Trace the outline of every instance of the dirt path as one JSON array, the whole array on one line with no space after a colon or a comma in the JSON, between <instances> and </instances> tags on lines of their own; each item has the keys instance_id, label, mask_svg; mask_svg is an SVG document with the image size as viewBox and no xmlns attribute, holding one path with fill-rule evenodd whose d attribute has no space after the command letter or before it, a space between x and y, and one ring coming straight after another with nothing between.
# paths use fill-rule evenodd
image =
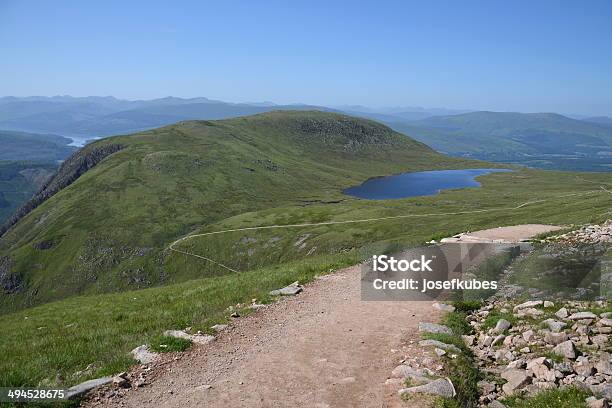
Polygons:
<instances>
[{"instance_id":1,"label":"dirt path","mask_svg":"<svg viewBox=\"0 0 612 408\"><path fill-rule=\"evenodd\" d=\"M115 398L92 406L164 407L381 407L385 398L385 391L393 394L398 389L383 386L393 368L399 364L400 352L396 355L390 350L399 349L408 339L418 340L418 321L436 321L437 315L429 302L361 302L360 297L360 268L356 266L318 279L306 286L305 291L295 297L285 299L245 318L238 319L235 326L220 335L213 344L199 348L178 361L171 363L151 385L128 392L122 399Z\"/></svg>"},{"instance_id":2,"label":"dirt path","mask_svg":"<svg viewBox=\"0 0 612 408\"><path fill-rule=\"evenodd\" d=\"M195 349L153 371L151 384L112 397L88 402L90 406L160 407L389 407L400 403L395 395L398 387L384 384L393 370L404 358L424 353L412 344L419 340L418 323L422 321L436 322L440 314L427 302L366 302L360 300L360 266L355 266L318 279L307 285L303 293L291 298L286 298L247 317L236 319L232 326L220 334L215 342ZM523 239L544 231L527 226L523 228L512 227L512 238ZM496 233L483 234L487 237L507 236L508 231L496 229Z\"/></svg>"}]
</instances>

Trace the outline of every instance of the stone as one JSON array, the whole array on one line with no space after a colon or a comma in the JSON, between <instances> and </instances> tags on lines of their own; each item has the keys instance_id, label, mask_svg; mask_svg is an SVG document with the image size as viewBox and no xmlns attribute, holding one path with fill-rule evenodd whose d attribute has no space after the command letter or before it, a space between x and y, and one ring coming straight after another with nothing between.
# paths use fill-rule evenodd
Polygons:
<instances>
[{"instance_id":1,"label":"stone","mask_svg":"<svg viewBox=\"0 0 612 408\"><path fill-rule=\"evenodd\" d=\"M588 408L609 408L609 404L605 398L597 399L596 397L592 396L587 398L586 397L585 404L586 402Z\"/></svg>"},{"instance_id":2,"label":"stone","mask_svg":"<svg viewBox=\"0 0 612 408\"><path fill-rule=\"evenodd\" d=\"M419 346L426 347L432 346L447 351L455 352L456 353L460 353L461 351L459 348L454 345L441 342L437 340L428 339L426 340L422 340L418 342Z\"/></svg>"},{"instance_id":3,"label":"stone","mask_svg":"<svg viewBox=\"0 0 612 408\"><path fill-rule=\"evenodd\" d=\"M568 340L568 337L566 333L558 333L546 332L544 336L544 341L548 344L555 345L555 346Z\"/></svg>"},{"instance_id":4,"label":"stone","mask_svg":"<svg viewBox=\"0 0 612 408\"><path fill-rule=\"evenodd\" d=\"M455 388L452 383L449 379L438 379L427 384L422 385L414 387L404 388L399 390L398 393L401 396L408 394L426 394L439 396L445 398L453 398L456 394Z\"/></svg>"},{"instance_id":5,"label":"stone","mask_svg":"<svg viewBox=\"0 0 612 408\"><path fill-rule=\"evenodd\" d=\"M554 347L552 351L554 352L554 353L569 359L575 359L576 357L576 351L573 343L569 340L566 341L561 343Z\"/></svg>"},{"instance_id":6,"label":"stone","mask_svg":"<svg viewBox=\"0 0 612 408\"><path fill-rule=\"evenodd\" d=\"M508 320L504 319L499 319L501 320L498 320L494 330L497 333L501 333L509 329L512 325Z\"/></svg>"},{"instance_id":7,"label":"stone","mask_svg":"<svg viewBox=\"0 0 612 408\"><path fill-rule=\"evenodd\" d=\"M597 318L598 317L594 314L590 312L579 312L571 314L568 318L570 320L583 320L588 319L592 320Z\"/></svg>"},{"instance_id":8,"label":"stone","mask_svg":"<svg viewBox=\"0 0 612 408\"><path fill-rule=\"evenodd\" d=\"M419 325L419 332L439 333L452 335L453 333L451 329L446 326L433 323L426 323L420 322Z\"/></svg>"},{"instance_id":9,"label":"stone","mask_svg":"<svg viewBox=\"0 0 612 408\"><path fill-rule=\"evenodd\" d=\"M504 335L499 335L495 337L491 343L491 347L492 347L499 344L503 342L506 336Z\"/></svg>"},{"instance_id":10,"label":"stone","mask_svg":"<svg viewBox=\"0 0 612 408\"><path fill-rule=\"evenodd\" d=\"M543 304L544 307L547 308L553 307L555 306L553 302L551 301L544 301Z\"/></svg>"},{"instance_id":11,"label":"stone","mask_svg":"<svg viewBox=\"0 0 612 408\"><path fill-rule=\"evenodd\" d=\"M524 354L530 353L531 351L532 350L528 347L524 347L519 350L519 351Z\"/></svg>"},{"instance_id":12,"label":"stone","mask_svg":"<svg viewBox=\"0 0 612 408\"><path fill-rule=\"evenodd\" d=\"M475 340L475 336L473 335L462 335L461 337L466 345L466 346L470 347L470 346L474 345Z\"/></svg>"},{"instance_id":13,"label":"stone","mask_svg":"<svg viewBox=\"0 0 612 408\"><path fill-rule=\"evenodd\" d=\"M535 335L534 331L530 329L524 332L523 332L522 336L525 341L530 342L534 339Z\"/></svg>"},{"instance_id":14,"label":"stone","mask_svg":"<svg viewBox=\"0 0 612 408\"><path fill-rule=\"evenodd\" d=\"M455 309L455 307L444 303L434 302L432 305L433 308L441 311L448 312L453 312Z\"/></svg>"},{"instance_id":15,"label":"stone","mask_svg":"<svg viewBox=\"0 0 612 408\"><path fill-rule=\"evenodd\" d=\"M574 371L575 371L577 375L582 375L580 376L588 377L594 374L595 370L594 365L591 363L582 363L580 364L575 364L574 367Z\"/></svg>"},{"instance_id":16,"label":"stone","mask_svg":"<svg viewBox=\"0 0 612 408\"><path fill-rule=\"evenodd\" d=\"M551 331L555 332L559 332L564 329L567 325L566 323L558 321L552 320L548 320L545 322Z\"/></svg>"},{"instance_id":17,"label":"stone","mask_svg":"<svg viewBox=\"0 0 612 408\"><path fill-rule=\"evenodd\" d=\"M508 381L502 386L502 390L508 395L511 395L521 388L527 385L531 382L531 377L526 370L520 369L508 369L501 373L501 377Z\"/></svg>"},{"instance_id":18,"label":"stone","mask_svg":"<svg viewBox=\"0 0 612 408\"><path fill-rule=\"evenodd\" d=\"M444 356L446 353L446 351L442 349L438 348L435 348L434 351L439 357Z\"/></svg>"},{"instance_id":19,"label":"stone","mask_svg":"<svg viewBox=\"0 0 612 408\"><path fill-rule=\"evenodd\" d=\"M409 378L415 381L425 383L432 381L431 377L433 374L429 369L425 368L414 368L406 364L403 364L396 367L391 373L392 377L405 379Z\"/></svg>"},{"instance_id":20,"label":"stone","mask_svg":"<svg viewBox=\"0 0 612 408\"><path fill-rule=\"evenodd\" d=\"M565 374L569 374L573 373L573 368L570 362L561 362L559 363L554 363L554 369L560 371L560 372Z\"/></svg>"},{"instance_id":21,"label":"stone","mask_svg":"<svg viewBox=\"0 0 612 408\"><path fill-rule=\"evenodd\" d=\"M598 334L600 335L593 336L591 339L592 343L600 346L604 346L608 341L608 336L604 334Z\"/></svg>"},{"instance_id":22,"label":"stone","mask_svg":"<svg viewBox=\"0 0 612 408\"><path fill-rule=\"evenodd\" d=\"M303 291L303 287L299 285L299 281L297 281L283 288L272 291L268 293L272 296L293 296L298 294Z\"/></svg>"},{"instance_id":23,"label":"stone","mask_svg":"<svg viewBox=\"0 0 612 408\"><path fill-rule=\"evenodd\" d=\"M216 332L220 332L228 328L228 325L224 324L217 324L213 326L210 328Z\"/></svg>"},{"instance_id":24,"label":"stone","mask_svg":"<svg viewBox=\"0 0 612 408\"><path fill-rule=\"evenodd\" d=\"M129 382L127 378L127 373L123 372L119 374L118 374L112 378L112 383L116 386L122 388L128 388L129 386Z\"/></svg>"},{"instance_id":25,"label":"stone","mask_svg":"<svg viewBox=\"0 0 612 408\"><path fill-rule=\"evenodd\" d=\"M599 361L596 362L595 367L598 373L604 374L607 375L612 376L612 364L610 361L609 354L607 353L603 353L600 357Z\"/></svg>"},{"instance_id":26,"label":"stone","mask_svg":"<svg viewBox=\"0 0 612 408\"><path fill-rule=\"evenodd\" d=\"M67 399L73 399L83 395L92 390L101 386L109 384L113 381L113 377L104 377L101 378L90 380L79 384L68 389L65 394Z\"/></svg>"},{"instance_id":27,"label":"stone","mask_svg":"<svg viewBox=\"0 0 612 408\"><path fill-rule=\"evenodd\" d=\"M607 318L603 318L597 323L600 325L609 327L612 326L612 319Z\"/></svg>"},{"instance_id":28,"label":"stone","mask_svg":"<svg viewBox=\"0 0 612 408\"><path fill-rule=\"evenodd\" d=\"M180 330L166 330L163 334L165 336L184 339L192 342L198 344L207 344L214 341L215 337L210 335L198 334L192 335Z\"/></svg>"},{"instance_id":29,"label":"stone","mask_svg":"<svg viewBox=\"0 0 612 408\"><path fill-rule=\"evenodd\" d=\"M521 317L535 317L543 315L544 313L542 310L533 308L523 308L525 309L520 309L516 315L516 316Z\"/></svg>"},{"instance_id":30,"label":"stone","mask_svg":"<svg viewBox=\"0 0 612 408\"><path fill-rule=\"evenodd\" d=\"M518 305L513 308L514 311L521 310L519 309L533 308L537 306L543 305L543 301L539 300L531 300L533 301L528 301Z\"/></svg>"},{"instance_id":31,"label":"stone","mask_svg":"<svg viewBox=\"0 0 612 408\"><path fill-rule=\"evenodd\" d=\"M495 384L485 380L481 380L477 382L477 386L480 391L480 394L483 395L491 394L491 393L495 392L496 386Z\"/></svg>"},{"instance_id":32,"label":"stone","mask_svg":"<svg viewBox=\"0 0 612 408\"><path fill-rule=\"evenodd\" d=\"M142 345L132 350L131 353L134 359L138 361L142 364L149 364L155 361L159 358L159 354L151 351L147 345Z\"/></svg>"},{"instance_id":33,"label":"stone","mask_svg":"<svg viewBox=\"0 0 612 408\"><path fill-rule=\"evenodd\" d=\"M608 383L601 383L603 384L592 385L587 388L594 394L599 395L604 398L608 400L612 400L612 384Z\"/></svg>"},{"instance_id":34,"label":"stone","mask_svg":"<svg viewBox=\"0 0 612 408\"><path fill-rule=\"evenodd\" d=\"M486 406L489 408L506 408L506 405L497 400L493 400Z\"/></svg>"},{"instance_id":35,"label":"stone","mask_svg":"<svg viewBox=\"0 0 612 408\"><path fill-rule=\"evenodd\" d=\"M555 314L555 316L561 319L565 319L569 315L568 310L564 307L560 308Z\"/></svg>"}]
</instances>

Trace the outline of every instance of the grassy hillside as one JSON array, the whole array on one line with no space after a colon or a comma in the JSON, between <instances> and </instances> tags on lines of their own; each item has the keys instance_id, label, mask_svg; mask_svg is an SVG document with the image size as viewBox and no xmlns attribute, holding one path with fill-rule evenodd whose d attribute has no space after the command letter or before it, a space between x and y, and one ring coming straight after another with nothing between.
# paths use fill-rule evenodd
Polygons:
<instances>
[{"instance_id":1,"label":"grassy hillside","mask_svg":"<svg viewBox=\"0 0 612 408\"><path fill-rule=\"evenodd\" d=\"M201 278L154 288L117 293L75 297L0 316L0 325L4 328L0 337L0 353L12 357L0 360L0 386L71 385L83 380L123 371L133 362L127 352L143 343L160 344L163 331L191 326L195 330L209 330L210 325L222 322L228 318L227 306L248 303L254 298L265 301L267 292L296 280L305 281L343 266L350 265L373 254L413 245L461 231L524 223L546 223L561 224L599 222L611 216L612 196L598 187L610 182L607 174L577 174L523 170L518 172L493 174L480 178L482 188L447 191L435 196L385 201L350 199L340 202L296 202L250 212L225 219L202 229L215 231L230 228L281 223L299 223L332 220L345 220L404 215L408 218L352 224L258 231L246 231L193 239L177 245L178 249L209 256L241 271L231 274L200 259L177 253L165 254L164 265L169 277L184 277L198 270Z\"/></svg>"},{"instance_id":2,"label":"grassy hillside","mask_svg":"<svg viewBox=\"0 0 612 408\"><path fill-rule=\"evenodd\" d=\"M434 117L408 123L388 123L395 129L405 133L433 147L437 150L451 155L503 162L526 164L533 167L598 171L610 171L609 163L612 152L612 128L601 124L567 118L561 115L549 113L529 114L506 112L473 112L459 115Z\"/></svg>"},{"instance_id":3,"label":"grassy hillside","mask_svg":"<svg viewBox=\"0 0 612 408\"><path fill-rule=\"evenodd\" d=\"M3 236L0 242L0 281L4 290L0 303L4 311L76 295L133 289L174 282L202 276L200 264L177 270L168 263L169 253L165 249L170 242L198 228L244 213L287 205L305 206L319 202L335 202L348 199L339 192L370 177L412 170L474 166L479 164L441 156L426 146L375 122L328 113L314 112L275 112L249 117L219 121L186 122L134 135L110 138L89 145L65 163L57 176L29 207L36 207ZM79 175L99 161L96 166Z\"/></svg>"}]
</instances>

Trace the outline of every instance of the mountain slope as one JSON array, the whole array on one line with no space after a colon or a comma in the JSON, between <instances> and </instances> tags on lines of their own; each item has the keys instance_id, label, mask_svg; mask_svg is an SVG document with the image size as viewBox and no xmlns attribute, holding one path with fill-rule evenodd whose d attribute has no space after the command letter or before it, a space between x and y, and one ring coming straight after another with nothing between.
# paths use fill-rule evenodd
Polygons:
<instances>
[{"instance_id":1,"label":"mountain slope","mask_svg":"<svg viewBox=\"0 0 612 408\"><path fill-rule=\"evenodd\" d=\"M505 162L516 162L546 168L552 167L588 170L609 171L609 158L612 153L612 128L551 113L529 114L506 112L475 112L459 115L434 117L408 123L387 123L397 130L406 133L442 152L458 156Z\"/></svg>"},{"instance_id":2,"label":"mountain slope","mask_svg":"<svg viewBox=\"0 0 612 408\"><path fill-rule=\"evenodd\" d=\"M299 204L313 200L344 199L341 189L375 176L411 170L458 167L476 164L442 156L424 145L375 122L330 113L314 112L274 112L230 120L186 122L130 136L112 137L89 145L66 161L58 174L25 209L14 225L0 240L0 280L4 293L0 298L5 310L79 294L136 288L173 281L175 277L166 267L166 245L197 227L208 225L234 215L290 203ZM181 279L200 276L201 270L181 271Z\"/></svg>"}]
</instances>

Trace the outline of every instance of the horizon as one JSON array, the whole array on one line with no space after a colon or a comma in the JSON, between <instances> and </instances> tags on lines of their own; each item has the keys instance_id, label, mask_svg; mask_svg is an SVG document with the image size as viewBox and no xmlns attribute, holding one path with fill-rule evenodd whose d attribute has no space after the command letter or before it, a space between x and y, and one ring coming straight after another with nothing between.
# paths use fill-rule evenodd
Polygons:
<instances>
[{"instance_id":1,"label":"horizon","mask_svg":"<svg viewBox=\"0 0 612 408\"><path fill-rule=\"evenodd\" d=\"M367 112L393 115L393 113L406 112L411 112L439 110L457 111L443 114L432 114L432 116L450 116L481 112L500 113L535 114L555 114L578 120L601 117L607 117L612 119L612 114L588 115L572 112L534 111L504 111L484 109L461 108L445 106L374 106L347 104L337 105L317 105L301 102L295 102L283 104L277 103L273 101L228 101L211 98L204 96L185 97L170 95L156 98L144 99L138 99L120 98L113 95L90 95L78 96L66 94L60 94L56 95L27 95L23 96L7 95L0 95L0 99L9 98L23 99L34 98L70 98L75 99L98 98L111 98L118 101L139 102L146 102L167 99L180 99L184 100L201 99L205 99L212 102L234 105L248 105L252 106L265 104L271 106L308 106L342 110L343 108L346 114L350 114L352 108L354 113L367 113ZM359 108L364 111L354 110Z\"/></svg>"},{"instance_id":2,"label":"horizon","mask_svg":"<svg viewBox=\"0 0 612 408\"><path fill-rule=\"evenodd\" d=\"M612 31L612 3L602 0L584 4L544 1L535 4L525 1L508 4L475 1L467 4L443 1L434 4L372 3L355 6L351 3L286 4L273 1L256 5L245 2L226 4L185 1L179 8L153 2L107 2L103 4L35 1L29 2L7 1L0 3L0 42L3 48L4 62L0 68L0 85L6 93L20 97L28 95L115 95L118 99L137 100L157 99L170 94L189 99L204 94L212 99L231 102L274 101L278 104L303 104L325 106L360 105L370 107L434 107L505 112L551 112L587 116L612 116ZM326 14L314 12L324 6Z\"/></svg>"}]
</instances>

